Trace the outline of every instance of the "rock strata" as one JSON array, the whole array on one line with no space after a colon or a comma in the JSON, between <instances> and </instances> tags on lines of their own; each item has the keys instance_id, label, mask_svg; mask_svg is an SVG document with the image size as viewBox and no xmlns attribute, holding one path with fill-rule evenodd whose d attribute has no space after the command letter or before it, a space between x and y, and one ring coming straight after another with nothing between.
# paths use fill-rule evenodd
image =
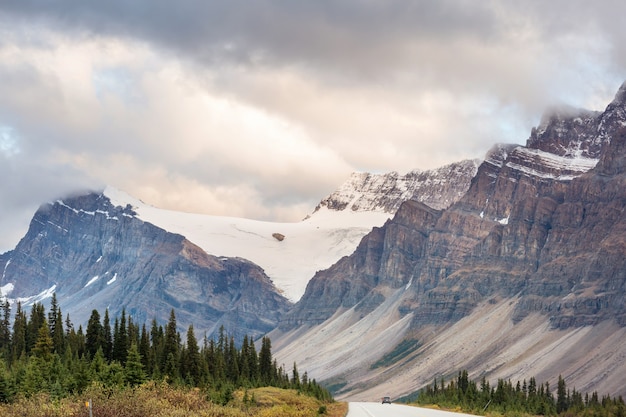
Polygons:
<instances>
[{"instance_id":1,"label":"rock strata","mask_svg":"<svg viewBox=\"0 0 626 417\"><path fill-rule=\"evenodd\" d=\"M14 250L0 256L0 267L3 271L0 285L12 288L8 296L13 299L23 298L25 303L44 299L54 290L63 309L77 323L85 323L94 308L101 310L108 308L113 316L120 314L122 307L137 323L149 322L154 318L163 323L167 322L171 309L175 309L179 326L184 332L189 324L194 324L196 331L209 336L223 325L238 338L246 334L256 337L272 329L291 304L281 295L260 267L243 259L210 256L197 246L180 235L171 233L137 218L131 207L113 206L107 197L99 193L88 193L43 205L34 216L27 233Z\"/></svg>"}]
</instances>

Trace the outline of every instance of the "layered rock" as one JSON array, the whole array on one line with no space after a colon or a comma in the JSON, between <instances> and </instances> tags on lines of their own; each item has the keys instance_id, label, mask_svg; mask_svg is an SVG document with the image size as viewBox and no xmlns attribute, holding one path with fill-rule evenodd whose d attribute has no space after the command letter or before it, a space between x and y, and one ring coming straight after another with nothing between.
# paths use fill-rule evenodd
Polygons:
<instances>
[{"instance_id":1,"label":"layered rock","mask_svg":"<svg viewBox=\"0 0 626 417\"><path fill-rule=\"evenodd\" d=\"M415 325L434 323L440 324L463 317L481 300L495 296L509 297L522 295L515 315L519 320L535 310L549 315L555 327L563 327L597 323L608 318L626 326L626 310L618 298L624 296L626 277L626 247L624 238L626 193L624 186L624 136L626 122L623 87L604 113L582 112L545 118L541 129L534 129L526 146L497 146L487 156L464 197L442 213L414 202L404 203L392 220L366 237L353 255L341 260L328 270L319 272L310 283L303 298L282 322L284 328L305 323L319 323L328 318L339 308L348 308L361 303L372 305L371 299L382 301L377 286L396 288L412 283L411 291L406 294L400 311L415 313Z\"/></svg>"},{"instance_id":2,"label":"layered rock","mask_svg":"<svg viewBox=\"0 0 626 417\"><path fill-rule=\"evenodd\" d=\"M299 326L332 330L335 318L340 317L353 329L362 321L372 326L381 319L368 319L368 313L377 309L389 316L390 306L394 307L398 325L406 336L417 335L426 347L442 329L450 328L486 305L505 307L511 324L547 321L550 327L543 332L576 334L576 328L626 327L626 157L626 83L603 113L583 112L544 118L544 126L534 130L526 146L500 145L492 149L474 177L466 194L448 209L439 211L415 202L405 202L391 220L365 237L354 254L341 260L328 270L319 272L309 283L305 295L283 319L278 334L288 334ZM347 383L347 389L360 390L392 379L406 371L406 364L389 364L386 371L367 371L368 365L381 357L364 357L362 368L353 364L340 375L328 367L316 378L328 377ZM493 369L484 369L485 356L474 357L471 348L461 354L454 353L456 367L467 366L476 373L489 376L499 367L520 376L524 353L509 357L513 364L503 362ZM583 381L586 389L594 389L593 359L569 345L559 354L552 352L552 359L566 366L565 356L579 359L585 368L572 371L573 380ZM416 348L410 355L412 366L419 366L437 347ZM443 358L438 372L451 371ZM296 348L286 343L285 352L297 352ZM613 370L620 366L617 359L609 362ZM514 351L515 342L507 339L506 346ZM354 354L365 355L353 347L345 347ZM384 333L379 329L371 334L377 338ZM357 373L360 381L349 385ZM431 374L417 378L428 382ZM404 326L404 318L410 319L410 327ZM535 367L534 372L550 372ZM623 393L612 384L614 392ZM495 349L490 355L500 355Z\"/></svg>"},{"instance_id":3,"label":"layered rock","mask_svg":"<svg viewBox=\"0 0 626 417\"><path fill-rule=\"evenodd\" d=\"M148 322L154 318L163 323L167 321L171 308L175 309L181 330L193 323L197 332L211 334L222 325L239 338L246 334L253 336L263 334L275 326L282 313L291 305L277 290L261 268L244 259L212 257L182 236L171 233L138 219L131 207L113 206L108 198L98 193L89 193L42 206L34 216L28 232L14 250L0 256L0 267L3 271L1 285L12 299L20 299L25 303L41 300L55 292L64 313L68 313L75 323L85 323L94 308L102 311L108 307L112 315L119 314L122 308L137 322Z\"/></svg>"}]
</instances>

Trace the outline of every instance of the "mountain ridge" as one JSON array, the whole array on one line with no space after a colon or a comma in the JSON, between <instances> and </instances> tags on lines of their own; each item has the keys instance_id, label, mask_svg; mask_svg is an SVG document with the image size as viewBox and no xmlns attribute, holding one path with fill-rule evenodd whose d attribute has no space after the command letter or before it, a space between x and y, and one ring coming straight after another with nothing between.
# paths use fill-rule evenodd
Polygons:
<instances>
[{"instance_id":1,"label":"mountain ridge","mask_svg":"<svg viewBox=\"0 0 626 417\"><path fill-rule=\"evenodd\" d=\"M610 382L597 378L607 369L618 373L626 371L621 348L600 343L595 352L604 352L602 361L588 350L565 344L583 330L604 340L614 340L606 328L622 335L626 316L625 296L626 290L626 220L623 215L626 206L626 105L622 88L603 113L593 114L584 131L574 130L568 135L562 126L580 125L577 112L568 116L571 120L548 116L541 130L533 130L526 146L500 145L491 149L465 195L448 209L438 211L415 202L405 202L389 222L365 236L356 252L312 278L304 296L281 320L279 327L272 332L280 359L289 362L295 356L307 358L303 365L319 380L341 387L337 393L340 398L364 399L382 387L393 388L397 395L407 394L432 381L434 373L424 374L423 369L453 374L465 366L474 377L501 378L538 376L553 383L557 377L548 373L561 366L565 377L578 389L623 394L625 388L613 375ZM501 327L527 330L508 336L496 332L493 342L464 332L463 322L474 320L488 324L491 318L480 313L498 307L507 312ZM370 368L402 342L419 340L409 359L374 369ZM446 340L436 336L449 330L468 335L467 342L484 344L475 350L459 344L459 353L446 349ZM532 365L524 362L533 355L524 353L528 334L535 326L545 330L536 334ZM482 365L490 356L499 357L498 346L509 349L508 359L489 367ZM293 335L317 341L309 346L298 346ZM566 140L554 155L545 144ZM329 356L316 362L315 350ZM351 333L363 330L356 344ZM579 338L580 346L588 346L588 341ZM594 363L602 370L594 373Z\"/></svg>"}]
</instances>

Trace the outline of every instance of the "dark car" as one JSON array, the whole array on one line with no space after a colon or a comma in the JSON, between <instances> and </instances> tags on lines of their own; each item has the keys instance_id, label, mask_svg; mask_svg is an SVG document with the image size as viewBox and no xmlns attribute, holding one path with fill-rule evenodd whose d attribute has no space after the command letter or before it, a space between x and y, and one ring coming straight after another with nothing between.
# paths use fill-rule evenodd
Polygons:
<instances>
[{"instance_id":1,"label":"dark car","mask_svg":"<svg viewBox=\"0 0 626 417\"><path fill-rule=\"evenodd\" d=\"M382 404L388 403L386 404L391 404L391 400L389 396L386 396L382 398Z\"/></svg>"}]
</instances>

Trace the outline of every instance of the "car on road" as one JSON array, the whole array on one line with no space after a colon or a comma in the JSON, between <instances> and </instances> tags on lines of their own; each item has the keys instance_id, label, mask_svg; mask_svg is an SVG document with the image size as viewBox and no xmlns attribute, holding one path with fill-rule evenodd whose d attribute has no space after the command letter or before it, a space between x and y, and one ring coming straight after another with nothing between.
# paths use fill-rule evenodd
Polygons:
<instances>
[{"instance_id":1,"label":"car on road","mask_svg":"<svg viewBox=\"0 0 626 417\"><path fill-rule=\"evenodd\" d=\"M391 400L389 396L386 396L382 398L382 404L388 403L386 404L391 404Z\"/></svg>"}]
</instances>

